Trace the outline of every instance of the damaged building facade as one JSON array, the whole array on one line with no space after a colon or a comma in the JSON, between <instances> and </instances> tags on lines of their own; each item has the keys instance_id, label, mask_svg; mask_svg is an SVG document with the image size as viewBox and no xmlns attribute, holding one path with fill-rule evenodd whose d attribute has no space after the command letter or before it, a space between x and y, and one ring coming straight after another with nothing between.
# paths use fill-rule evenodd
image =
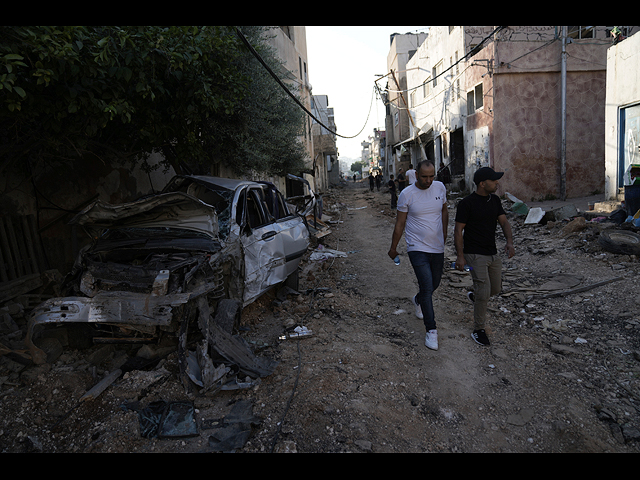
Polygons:
<instances>
[{"instance_id":1,"label":"damaged building facade","mask_svg":"<svg viewBox=\"0 0 640 480\"><path fill-rule=\"evenodd\" d=\"M324 192L331 186L338 185L340 180L339 175L338 153L336 143L336 135L332 132L336 131L333 108L329 107L329 99L327 95L313 95L312 100L311 111L323 124L332 129L331 131L321 125L316 121L312 119L312 130L314 150L313 163L314 173L318 192Z\"/></svg>"},{"instance_id":2,"label":"damaged building facade","mask_svg":"<svg viewBox=\"0 0 640 480\"><path fill-rule=\"evenodd\" d=\"M473 174L478 167L487 166L506 173L501 182L502 190L528 201L549 198L571 198L604 192L605 186L605 119L607 52L612 43L611 27L605 26L433 26L415 51L405 48L408 59L403 67L389 63L387 78L388 125L403 122L393 118L405 114L405 136L394 137L388 148L397 161L415 164L425 158L432 160L441 179L459 186L461 190L473 190ZM622 27L627 35L635 33L639 27Z\"/></svg>"},{"instance_id":3,"label":"damaged building facade","mask_svg":"<svg viewBox=\"0 0 640 480\"><path fill-rule=\"evenodd\" d=\"M387 57L387 66L388 74L376 81L376 85L381 94L385 107L385 144L384 149L385 167L382 171L384 178L388 180L391 174L396 175L401 167L406 172L412 160L409 150L404 146L411 141L409 126L410 118L408 112L408 105L405 91L407 87L406 67L407 63L427 37L427 33L419 33L395 34L390 37L390 47Z\"/></svg>"}]
</instances>

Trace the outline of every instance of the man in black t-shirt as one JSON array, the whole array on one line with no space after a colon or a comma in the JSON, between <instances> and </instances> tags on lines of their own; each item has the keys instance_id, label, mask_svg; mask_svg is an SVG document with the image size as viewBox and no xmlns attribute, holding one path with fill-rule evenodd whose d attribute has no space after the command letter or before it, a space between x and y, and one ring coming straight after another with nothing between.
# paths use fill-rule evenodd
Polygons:
<instances>
[{"instance_id":1,"label":"man in black t-shirt","mask_svg":"<svg viewBox=\"0 0 640 480\"><path fill-rule=\"evenodd\" d=\"M390 178L390 179L388 183L389 192L391 195L391 209L394 210L397 208L397 195L395 182L393 173L392 175L391 173Z\"/></svg>"},{"instance_id":2,"label":"man in black t-shirt","mask_svg":"<svg viewBox=\"0 0 640 480\"><path fill-rule=\"evenodd\" d=\"M502 284L502 261L497 251L495 237L496 227L499 222L506 239L505 251L510 259L515 253L511 227L507 219L499 197L495 195L498 185L498 181L504 173L495 171L488 167L482 167L474 175L476 191L459 202L455 219L454 242L457 256L456 268L462 271L465 265L470 265L475 290L468 295L474 303L474 330L471 337L481 345L490 345L485 330L487 304L490 297L501 292Z\"/></svg>"},{"instance_id":3,"label":"man in black t-shirt","mask_svg":"<svg viewBox=\"0 0 640 480\"><path fill-rule=\"evenodd\" d=\"M399 171L397 179L398 183L398 188L399 192L403 192L401 191L405 188L406 182L406 178L402 168L400 168Z\"/></svg>"}]
</instances>

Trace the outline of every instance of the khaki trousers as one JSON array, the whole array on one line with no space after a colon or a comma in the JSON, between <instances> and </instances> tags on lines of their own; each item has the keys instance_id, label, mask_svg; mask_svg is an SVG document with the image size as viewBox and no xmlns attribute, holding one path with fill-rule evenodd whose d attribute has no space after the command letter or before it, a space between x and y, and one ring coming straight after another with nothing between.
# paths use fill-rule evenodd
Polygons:
<instances>
[{"instance_id":1,"label":"khaki trousers","mask_svg":"<svg viewBox=\"0 0 640 480\"><path fill-rule=\"evenodd\" d=\"M487 306L489 298L500 293L502 288L502 258L498 255L464 254L465 262L472 267L472 275L474 286L474 330L485 329Z\"/></svg>"}]
</instances>

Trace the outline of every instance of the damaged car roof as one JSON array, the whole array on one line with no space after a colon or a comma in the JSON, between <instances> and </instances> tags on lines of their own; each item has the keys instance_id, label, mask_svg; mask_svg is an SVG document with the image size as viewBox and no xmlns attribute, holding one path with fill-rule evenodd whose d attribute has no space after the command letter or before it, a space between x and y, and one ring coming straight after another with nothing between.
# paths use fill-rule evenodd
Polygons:
<instances>
[{"instance_id":1,"label":"damaged car roof","mask_svg":"<svg viewBox=\"0 0 640 480\"><path fill-rule=\"evenodd\" d=\"M132 226L139 228L167 227L182 228L214 237L218 236L218 228L217 213L215 209L197 198L186 193L178 191L160 194L143 198L133 202L115 205L97 201L90 205L72 219L70 224L107 228L120 228Z\"/></svg>"}]
</instances>

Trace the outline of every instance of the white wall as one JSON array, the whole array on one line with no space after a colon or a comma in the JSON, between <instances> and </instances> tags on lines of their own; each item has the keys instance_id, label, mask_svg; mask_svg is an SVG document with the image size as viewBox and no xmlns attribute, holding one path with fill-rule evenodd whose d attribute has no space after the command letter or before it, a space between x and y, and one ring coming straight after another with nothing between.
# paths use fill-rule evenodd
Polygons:
<instances>
[{"instance_id":1,"label":"white wall","mask_svg":"<svg viewBox=\"0 0 640 480\"><path fill-rule=\"evenodd\" d=\"M454 124L462 126L462 118L457 115L459 109L454 106L458 103L456 81L460 80L460 88L464 90L465 86L461 78L465 65L463 61L445 74L440 76L435 87L431 84L426 98L422 86L426 79L433 76L432 68L441 62L443 72L456 62L456 51L459 59L465 55L463 41L462 28L456 25L450 33L448 26L431 26L429 36L420 47L414 56L407 64L407 88L412 91L415 103L412 109L416 126L424 133L434 128L434 138L440 131L450 127ZM464 97L466 102L466 91L461 96L460 100ZM416 133L412 130L412 135Z\"/></svg>"},{"instance_id":2,"label":"white wall","mask_svg":"<svg viewBox=\"0 0 640 480\"><path fill-rule=\"evenodd\" d=\"M616 199L618 191L624 185L618 185L618 166L619 158L618 153L620 133L619 128L619 116L620 108L640 103L640 33L636 33L617 44L610 47L607 52L605 125L605 195L607 199Z\"/></svg>"}]
</instances>

